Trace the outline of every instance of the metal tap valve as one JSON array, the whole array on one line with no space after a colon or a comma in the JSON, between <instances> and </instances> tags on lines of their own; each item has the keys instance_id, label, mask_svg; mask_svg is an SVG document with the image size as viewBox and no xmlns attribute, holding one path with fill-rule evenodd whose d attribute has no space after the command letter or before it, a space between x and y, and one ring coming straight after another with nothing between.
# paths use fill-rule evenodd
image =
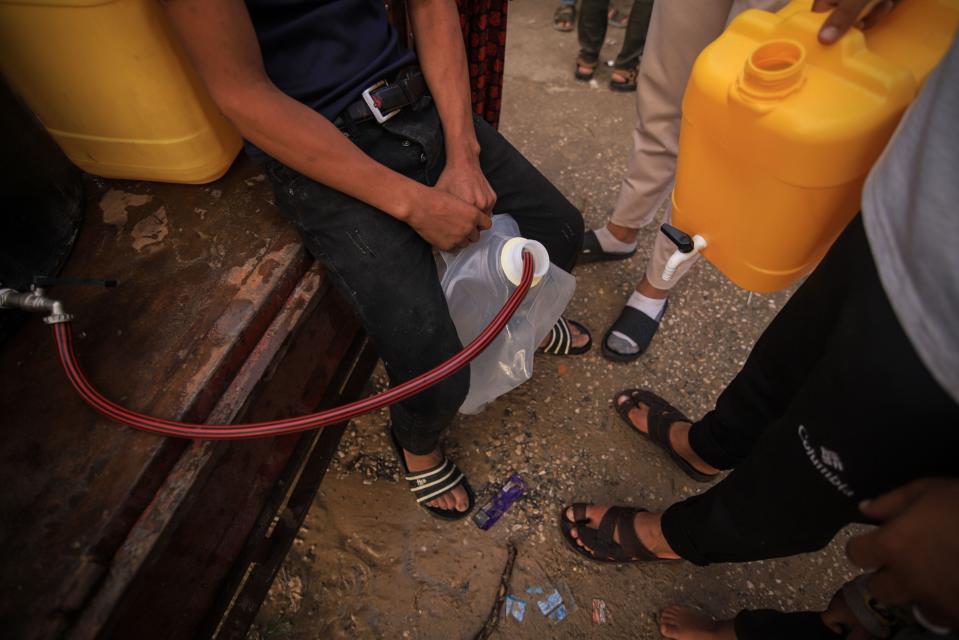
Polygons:
<instances>
[{"instance_id":1,"label":"metal tap valve","mask_svg":"<svg viewBox=\"0 0 959 640\"><path fill-rule=\"evenodd\" d=\"M8 288L0 288L0 309L15 309L30 312L49 313L43 320L48 324L55 324L67 322L73 319L72 315L66 313L61 302L46 296L44 289L32 286L30 291L21 292Z\"/></svg>"}]
</instances>

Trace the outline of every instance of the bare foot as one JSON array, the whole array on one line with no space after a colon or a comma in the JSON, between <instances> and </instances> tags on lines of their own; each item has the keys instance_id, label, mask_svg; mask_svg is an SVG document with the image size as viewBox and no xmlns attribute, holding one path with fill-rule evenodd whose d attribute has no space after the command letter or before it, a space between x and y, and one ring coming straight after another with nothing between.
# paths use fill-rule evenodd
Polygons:
<instances>
[{"instance_id":1,"label":"bare foot","mask_svg":"<svg viewBox=\"0 0 959 640\"><path fill-rule=\"evenodd\" d=\"M591 338L572 322L568 322L568 326L571 339L571 348L579 348L585 346ZM538 347L545 348L550 342L551 334L548 334Z\"/></svg>"},{"instance_id":2,"label":"bare foot","mask_svg":"<svg viewBox=\"0 0 959 640\"><path fill-rule=\"evenodd\" d=\"M733 620L716 621L705 614L693 608L679 605L670 605L663 610L660 615L660 632L663 637L678 640L736 640Z\"/></svg>"},{"instance_id":3,"label":"bare foot","mask_svg":"<svg viewBox=\"0 0 959 640\"><path fill-rule=\"evenodd\" d=\"M661 527L661 514L652 512L640 512L635 515L633 526L640 541L650 552L663 559L679 559L678 555L674 552L665 539ZM591 505L586 508L586 516L589 521L586 526L592 529L598 529L603 516L612 505ZM570 529L570 533L576 540L578 545L591 552L594 551L582 542L578 533L578 527ZM570 522L574 522L573 507L568 507L565 513L566 519ZM620 533L617 527L614 531L613 539L617 544L621 543Z\"/></svg>"},{"instance_id":4,"label":"bare foot","mask_svg":"<svg viewBox=\"0 0 959 640\"><path fill-rule=\"evenodd\" d=\"M461 483L450 491L426 503L429 506L446 510L465 511L469 505L469 498ZM425 455L416 455L404 450L404 455L407 467L410 472L424 471L439 465L444 459L439 447L429 454Z\"/></svg>"},{"instance_id":5,"label":"bare foot","mask_svg":"<svg viewBox=\"0 0 959 640\"><path fill-rule=\"evenodd\" d=\"M720 470L706 463L692 448L689 442L689 431L692 423L686 422L674 422L669 429L669 437L670 443L675 451L698 471L705 474L718 474ZM645 434L649 433L648 418L649 406L639 401L636 407L632 408L627 414L632 427ZM630 397L626 392L617 396L615 401L621 406L625 403L630 401Z\"/></svg>"}]
</instances>

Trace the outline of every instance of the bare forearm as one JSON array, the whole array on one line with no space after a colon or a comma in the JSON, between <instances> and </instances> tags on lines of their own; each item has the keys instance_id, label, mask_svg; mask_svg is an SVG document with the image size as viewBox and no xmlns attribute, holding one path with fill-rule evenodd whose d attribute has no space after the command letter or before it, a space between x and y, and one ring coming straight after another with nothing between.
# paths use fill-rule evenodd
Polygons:
<instances>
[{"instance_id":1,"label":"bare forearm","mask_svg":"<svg viewBox=\"0 0 959 640\"><path fill-rule=\"evenodd\" d=\"M448 162L455 163L465 160L475 161L480 151L472 121L470 91L466 58L458 11L453 0L413 0L408 4L420 64L435 102L443 126Z\"/></svg>"},{"instance_id":2,"label":"bare forearm","mask_svg":"<svg viewBox=\"0 0 959 640\"><path fill-rule=\"evenodd\" d=\"M430 244L443 250L451 250L478 239L479 230L490 227L489 217L476 206L440 189L424 186L370 159L323 116L279 91L266 74L252 22L242 0L164 0L167 10L184 45L215 101L245 137L276 159L321 183L367 203L405 222ZM447 110L452 102L444 97L441 102ZM462 115L456 126L464 127Z\"/></svg>"},{"instance_id":3,"label":"bare forearm","mask_svg":"<svg viewBox=\"0 0 959 640\"><path fill-rule=\"evenodd\" d=\"M317 181L354 197L404 220L416 198L425 187L372 160L354 145L320 114L282 93L266 75L253 27L242 0L165 0L165 6L182 41L216 103L245 137L276 159Z\"/></svg>"},{"instance_id":4,"label":"bare forearm","mask_svg":"<svg viewBox=\"0 0 959 640\"><path fill-rule=\"evenodd\" d=\"M224 109L243 136L280 162L325 185L347 194L400 219L404 219L409 214L409 205L424 187L368 157L324 117L313 110L270 87L249 89L244 96L237 96L243 107Z\"/></svg>"}]
</instances>

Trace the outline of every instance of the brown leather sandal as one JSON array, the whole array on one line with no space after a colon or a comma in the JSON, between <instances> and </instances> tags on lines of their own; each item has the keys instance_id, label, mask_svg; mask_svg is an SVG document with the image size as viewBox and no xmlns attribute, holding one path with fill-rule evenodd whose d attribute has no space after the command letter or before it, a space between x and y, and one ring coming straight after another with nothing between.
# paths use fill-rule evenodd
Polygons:
<instances>
[{"instance_id":1,"label":"brown leather sandal","mask_svg":"<svg viewBox=\"0 0 959 640\"><path fill-rule=\"evenodd\" d=\"M637 84L636 80L639 72L635 69L614 69L613 74L619 75L626 79L623 81L619 81L614 78L610 78L609 85L611 90L621 92L632 92L637 90Z\"/></svg>"},{"instance_id":2,"label":"brown leather sandal","mask_svg":"<svg viewBox=\"0 0 959 640\"><path fill-rule=\"evenodd\" d=\"M693 422L661 397L647 390L639 389L628 389L614 396L613 401L614 406L621 419L636 433L647 438L664 450L687 476L698 482L711 482L721 474L708 474L700 472L676 452L669 439L669 430L675 422ZM641 404L648 406L648 416L647 421L649 433L646 434L638 430L629 418L629 411Z\"/></svg>"},{"instance_id":3,"label":"brown leather sandal","mask_svg":"<svg viewBox=\"0 0 959 640\"><path fill-rule=\"evenodd\" d=\"M576 10L575 5L561 5L555 10L553 18L553 28L558 31L563 32L571 32L575 28L576 16Z\"/></svg>"},{"instance_id":4,"label":"brown leather sandal","mask_svg":"<svg viewBox=\"0 0 959 640\"><path fill-rule=\"evenodd\" d=\"M605 563L678 562L677 560L660 558L650 551L639 539L635 531L634 524L635 514L647 511L641 508L618 506L610 507L603 516L598 528L587 527L589 520L586 515L587 503L575 503L571 505L573 512L573 522L567 519L566 512L569 507L564 508L560 514L560 529L563 537L573 550L589 560ZM589 549L580 546L570 532L576 527L578 537ZM614 534L618 531L621 542L617 543L614 539Z\"/></svg>"},{"instance_id":5,"label":"brown leather sandal","mask_svg":"<svg viewBox=\"0 0 959 640\"><path fill-rule=\"evenodd\" d=\"M599 63L598 60L590 62L585 60L581 57L577 57L575 71L574 75L577 80L586 81L592 80L594 76ZM581 68L587 68L589 69L588 73L581 71Z\"/></svg>"}]
</instances>

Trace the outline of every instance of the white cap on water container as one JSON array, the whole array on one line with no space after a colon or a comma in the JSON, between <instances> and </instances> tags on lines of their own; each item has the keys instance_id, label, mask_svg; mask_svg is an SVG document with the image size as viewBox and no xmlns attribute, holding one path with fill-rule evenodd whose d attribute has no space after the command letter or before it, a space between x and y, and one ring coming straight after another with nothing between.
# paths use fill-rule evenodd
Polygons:
<instances>
[{"instance_id":1,"label":"white cap on water container","mask_svg":"<svg viewBox=\"0 0 959 640\"><path fill-rule=\"evenodd\" d=\"M534 275L531 286L536 286L549 270L550 262L548 251L540 242L520 237L510 238L503 246L500 255L500 265L505 276L512 284L518 286L522 280L523 262L523 250L531 251L534 261Z\"/></svg>"}]
</instances>

